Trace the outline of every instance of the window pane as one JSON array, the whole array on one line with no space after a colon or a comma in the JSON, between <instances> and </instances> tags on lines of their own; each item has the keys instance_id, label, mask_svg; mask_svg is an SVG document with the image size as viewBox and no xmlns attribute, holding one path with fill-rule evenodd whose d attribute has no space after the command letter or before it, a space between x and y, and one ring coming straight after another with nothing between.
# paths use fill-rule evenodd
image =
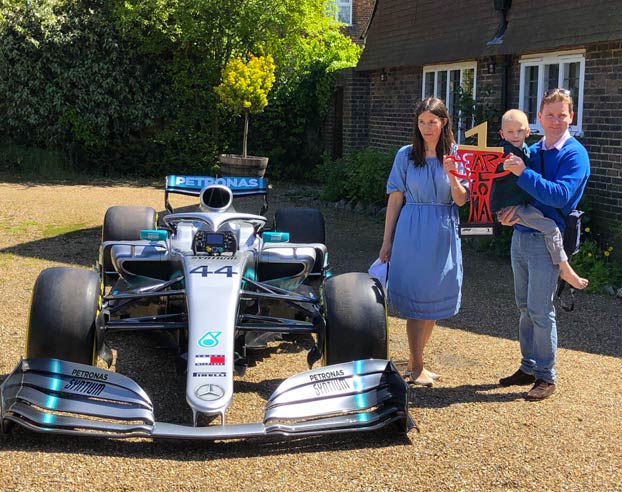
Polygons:
<instances>
[{"instance_id":1,"label":"window pane","mask_svg":"<svg viewBox=\"0 0 622 492\"><path fill-rule=\"evenodd\" d=\"M572 123L573 125L577 124L578 113L577 109L579 106L579 86L580 62L574 62L572 63L567 63L563 65L563 72L564 76L563 81L563 87L569 89L574 103L574 115Z\"/></svg>"},{"instance_id":2,"label":"window pane","mask_svg":"<svg viewBox=\"0 0 622 492\"><path fill-rule=\"evenodd\" d=\"M568 89L572 91L574 96L575 90L578 90L579 84L579 80L580 62L574 62L572 63L567 63L563 65L564 69L563 87Z\"/></svg>"},{"instance_id":3,"label":"window pane","mask_svg":"<svg viewBox=\"0 0 622 492\"><path fill-rule=\"evenodd\" d=\"M433 72L428 72L425 74L424 89L424 97L430 97L435 95L434 88L434 77L435 73Z\"/></svg>"},{"instance_id":4,"label":"window pane","mask_svg":"<svg viewBox=\"0 0 622 492\"><path fill-rule=\"evenodd\" d=\"M457 101L458 93L460 89L460 70L451 70L449 73L449 78L450 82L448 98L448 109L452 120L452 124L454 132L458 135L459 111L458 113Z\"/></svg>"},{"instance_id":5,"label":"window pane","mask_svg":"<svg viewBox=\"0 0 622 492\"><path fill-rule=\"evenodd\" d=\"M544 66L544 88L543 92L546 92L547 90L556 88L560 86L559 81L559 64L549 64Z\"/></svg>"},{"instance_id":6,"label":"window pane","mask_svg":"<svg viewBox=\"0 0 622 492\"><path fill-rule=\"evenodd\" d=\"M537 115L538 109L537 105L538 101L537 99L538 93L537 91L538 87L538 66L529 66L525 68L524 91L524 111L527 115L530 124L536 124L537 120Z\"/></svg>"},{"instance_id":7,"label":"window pane","mask_svg":"<svg viewBox=\"0 0 622 492\"><path fill-rule=\"evenodd\" d=\"M461 87L464 95L463 102L469 107L463 107L463 111L459 125L460 129L464 131L473 126L475 122L475 117L473 105L474 101L474 79L475 73L474 69L466 69L462 71L462 78Z\"/></svg>"},{"instance_id":8,"label":"window pane","mask_svg":"<svg viewBox=\"0 0 622 492\"><path fill-rule=\"evenodd\" d=\"M437 82L435 95L442 100L447 101L447 71L441 71L437 73Z\"/></svg>"},{"instance_id":9,"label":"window pane","mask_svg":"<svg viewBox=\"0 0 622 492\"><path fill-rule=\"evenodd\" d=\"M350 25L351 23L351 6L347 6L339 5L337 11L337 20L340 22Z\"/></svg>"},{"instance_id":10,"label":"window pane","mask_svg":"<svg viewBox=\"0 0 622 492\"><path fill-rule=\"evenodd\" d=\"M473 95L474 79L474 69L465 69L462 73L462 84L461 84L463 91L471 96Z\"/></svg>"}]
</instances>

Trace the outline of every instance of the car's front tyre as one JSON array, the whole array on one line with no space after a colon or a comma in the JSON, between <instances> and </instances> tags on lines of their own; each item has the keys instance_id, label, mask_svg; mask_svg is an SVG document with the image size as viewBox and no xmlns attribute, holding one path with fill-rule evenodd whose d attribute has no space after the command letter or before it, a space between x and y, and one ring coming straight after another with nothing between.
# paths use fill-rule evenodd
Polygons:
<instances>
[{"instance_id":1,"label":"car's front tyre","mask_svg":"<svg viewBox=\"0 0 622 492\"><path fill-rule=\"evenodd\" d=\"M323 285L323 297L326 325L323 347L323 360L326 365L371 358L387 359L388 355L388 339L385 295L381 287L366 273L354 272L328 278Z\"/></svg>"},{"instance_id":2,"label":"car's front tyre","mask_svg":"<svg viewBox=\"0 0 622 492\"><path fill-rule=\"evenodd\" d=\"M95 271L66 267L56 267L43 270L38 276L33 290L26 344L26 358L55 358L85 364L94 364L96 359L96 333L95 322L99 307L101 293L99 276Z\"/></svg>"}]
</instances>

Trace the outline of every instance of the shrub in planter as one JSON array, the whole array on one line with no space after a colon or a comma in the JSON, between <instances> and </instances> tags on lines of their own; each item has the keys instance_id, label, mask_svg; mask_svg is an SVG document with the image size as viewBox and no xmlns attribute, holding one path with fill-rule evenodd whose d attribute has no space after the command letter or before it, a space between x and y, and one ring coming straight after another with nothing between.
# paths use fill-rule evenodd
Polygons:
<instances>
[{"instance_id":1,"label":"shrub in planter","mask_svg":"<svg viewBox=\"0 0 622 492\"><path fill-rule=\"evenodd\" d=\"M214 88L222 105L235 114L244 116L243 146L241 160L239 156L220 156L219 161L225 159L232 166L240 166L247 157L247 147L249 118L250 114L262 112L268 103L268 94L275 81L275 64L271 55L257 57L251 54L246 62L240 58L233 58L227 64L223 72L221 84ZM257 164L262 165L264 171L267 164L267 158L260 158L266 161Z\"/></svg>"}]
</instances>

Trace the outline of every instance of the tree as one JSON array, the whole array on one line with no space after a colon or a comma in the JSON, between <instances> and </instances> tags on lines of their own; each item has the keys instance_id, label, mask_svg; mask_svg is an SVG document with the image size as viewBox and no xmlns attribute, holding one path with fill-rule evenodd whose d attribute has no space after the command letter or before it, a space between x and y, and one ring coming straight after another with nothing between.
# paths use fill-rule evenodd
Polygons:
<instances>
[{"instance_id":1,"label":"tree","mask_svg":"<svg viewBox=\"0 0 622 492\"><path fill-rule=\"evenodd\" d=\"M222 104L234 113L244 115L243 149L242 156L247 157L248 122L249 114L262 112L268 103L268 93L272 87L275 79L274 73L275 69L274 61L271 55L256 57L251 54L248 61L244 62L241 58L234 58L229 61L222 74L222 82L215 89L221 100Z\"/></svg>"},{"instance_id":2,"label":"tree","mask_svg":"<svg viewBox=\"0 0 622 492\"><path fill-rule=\"evenodd\" d=\"M274 86L268 97L269 109L257 118L262 120L252 141L270 150L272 171L277 171L275 154L284 162L302 162L293 155L309 158L319 149L307 152L304 135L315 127L327 105L331 76L337 67L355 65L359 51L324 9L328 0L21 0L0 0L0 134L19 143L65 153L81 168L155 175L170 172L199 172L213 164L216 155L238 145L239 135L236 121L218 107L218 98L213 88L221 83L221 75L229 60L253 54L271 53L276 66Z\"/></svg>"}]
</instances>

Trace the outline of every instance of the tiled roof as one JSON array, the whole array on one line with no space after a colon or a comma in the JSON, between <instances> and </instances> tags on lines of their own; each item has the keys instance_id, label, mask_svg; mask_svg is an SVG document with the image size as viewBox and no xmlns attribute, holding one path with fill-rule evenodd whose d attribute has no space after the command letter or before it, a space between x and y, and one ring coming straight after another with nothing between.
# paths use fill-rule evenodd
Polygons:
<instances>
[{"instance_id":1,"label":"tiled roof","mask_svg":"<svg viewBox=\"0 0 622 492\"><path fill-rule=\"evenodd\" d=\"M554 0L541 1L513 0L508 17L508 27L502 44L498 46L498 54L524 53L584 45L598 42L618 40L622 39L622 0L568 0L564 1Z\"/></svg>"},{"instance_id":2,"label":"tiled roof","mask_svg":"<svg viewBox=\"0 0 622 492\"><path fill-rule=\"evenodd\" d=\"M622 39L622 0L513 0L507 17L508 25L501 44L491 46L487 44L494 36L500 23L500 16L494 8L494 0L377 0L376 10L367 33L366 45L358 65L357 70L366 70L466 60L494 54L521 54L572 47L577 47L596 42Z\"/></svg>"}]
</instances>

